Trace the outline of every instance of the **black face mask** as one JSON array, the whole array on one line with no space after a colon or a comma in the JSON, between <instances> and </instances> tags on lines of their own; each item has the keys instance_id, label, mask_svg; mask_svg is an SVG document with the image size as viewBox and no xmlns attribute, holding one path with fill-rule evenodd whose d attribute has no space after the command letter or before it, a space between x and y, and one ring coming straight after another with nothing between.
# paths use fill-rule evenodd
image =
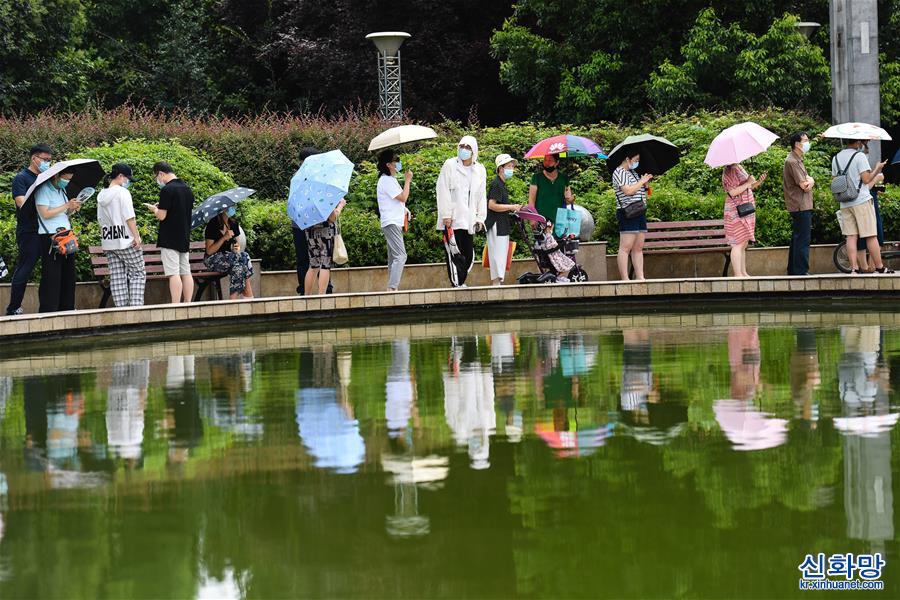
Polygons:
<instances>
[{"instance_id":1,"label":"black face mask","mask_svg":"<svg viewBox=\"0 0 900 600\"><path fill-rule=\"evenodd\" d=\"M556 170L557 166L555 165L548 166L546 165L542 168L544 168L544 170L550 173L554 172Z\"/></svg>"}]
</instances>

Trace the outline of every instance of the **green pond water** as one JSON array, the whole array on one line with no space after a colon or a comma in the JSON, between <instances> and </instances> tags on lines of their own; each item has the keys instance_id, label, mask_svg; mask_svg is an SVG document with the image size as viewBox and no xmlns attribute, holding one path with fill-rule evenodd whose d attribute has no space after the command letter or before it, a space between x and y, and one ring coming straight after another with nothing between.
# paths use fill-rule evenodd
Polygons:
<instances>
[{"instance_id":1,"label":"green pond water","mask_svg":"<svg viewBox=\"0 0 900 600\"><path fill-rule=\"evenodd\" d=\"M898 495L900 332L893 314L858 316L846 313L666 315L445 323L313 331L284 326L279 331L155 343L134 336L136 346L91 343L92 350L68 354L17 356L8 347L0 361L0 598L234 598L352 597L475 598L490 597L765 598L802 596L799 566L807 554L882 554L884 591L842 592L850 596L900 597L900 572L893 496Z\"/></svg>"}]
</instances>

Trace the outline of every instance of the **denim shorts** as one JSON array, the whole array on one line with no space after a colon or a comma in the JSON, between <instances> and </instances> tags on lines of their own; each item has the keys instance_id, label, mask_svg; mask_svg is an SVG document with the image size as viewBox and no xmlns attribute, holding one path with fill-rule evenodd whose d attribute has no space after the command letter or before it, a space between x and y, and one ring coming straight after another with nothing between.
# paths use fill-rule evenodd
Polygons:
<instances>
[{"instance_id":1,"label":"denim shorts","mask_svg":"<svg viewBox=\"0 0 900 600\"><path fill-rule=\"evenodd\" d=\"M616 214L620 233L643 233L647 232L647 226L646 213L629 219L625 217L624 209L617 209Z\"/></svg>"}]
</instances>

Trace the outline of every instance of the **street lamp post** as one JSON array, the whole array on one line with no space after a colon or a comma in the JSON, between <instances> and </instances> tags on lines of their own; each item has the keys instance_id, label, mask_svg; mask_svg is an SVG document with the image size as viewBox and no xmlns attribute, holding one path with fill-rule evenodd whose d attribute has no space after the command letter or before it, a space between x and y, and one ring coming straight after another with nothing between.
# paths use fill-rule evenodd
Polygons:
<instances>
[{"instance_id":1,"label":"street lamp post","mask_svg":"<svg viewBox=\"0 0 900 600\"><path fill-rule=\"evenodd\" d=\"M401 122L403 115L401 74L400 47L405 40L412 36L404 32L374 32L365 37L374 43L378 51L379 103L379 109L382 120L389 122Z\"/></svg>"}]
</instances>

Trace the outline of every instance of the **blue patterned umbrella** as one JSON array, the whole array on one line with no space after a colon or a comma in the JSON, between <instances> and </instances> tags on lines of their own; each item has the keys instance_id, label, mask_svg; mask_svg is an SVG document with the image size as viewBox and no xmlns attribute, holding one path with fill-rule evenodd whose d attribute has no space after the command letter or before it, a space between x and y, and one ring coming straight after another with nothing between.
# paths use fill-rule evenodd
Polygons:
<instances>
[{"instance_id":1,"label":"blue patterned umbrella","mask_svg":"<svg viewBox=\"0 0 900 600\"><path fill-rule=\"evenodd\" d=\"M234 206L242 200L255 193L255 190L249 188L237 187L213 195L205 200L192 211L192 219L191 228L193 229L205 225L221 212Z\"/></svg>"},{"instance_id":2,"label":"blue patterned umbrella","mask_svg":"<svg viewBox=\"0 0 900 600\"><path fill-rule=\"evenodd\" d=\"M339 149L307 157L291 180L287 209L289 217L301 229L305 229L325 221L347 193L354 166Z\"/></svg>"}]
</instances>

